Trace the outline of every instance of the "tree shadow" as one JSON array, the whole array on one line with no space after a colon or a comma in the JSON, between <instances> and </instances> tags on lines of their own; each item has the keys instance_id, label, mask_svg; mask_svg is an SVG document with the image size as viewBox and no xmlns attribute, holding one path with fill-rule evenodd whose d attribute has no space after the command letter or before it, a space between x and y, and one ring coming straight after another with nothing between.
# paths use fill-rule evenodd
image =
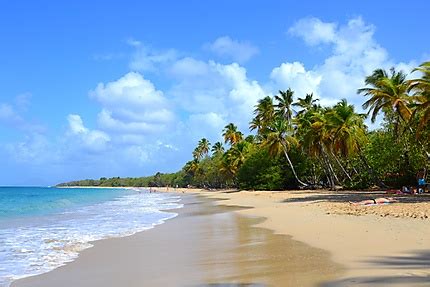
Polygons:
<instances>
[{"instance_id":1,"label":"tree shadow","mask_svg":"<svg viewBox=\"0 0 430 287\"><path fill-rule=\"evenodd\" d=\"M430 286L430 274L426 275L419 275L415 273L420 270L430 270L430 250L424 251L414 251L410 253L413 255L397 256L392 256L373 259L366 262L369 263L377 268L387 268L409 270L410 274L389 276L373 276L351 277L329 282L325 282L319 285L322 287L335 286L333 287L356 286L385 286L398 284L404 286L410 286L412 283L415 286Z\"/></svg>"},{"instance_id":2,"label":"tree shadow","mask_svg":"<svg viewBox=\"0 0 430 287\"><path fill-rule=\"evenodd\" d=\"M349 201L356 202L363 200L381 197L393 197L401 203L409 203L430 202L430 195L429 193L417 195L401 194L392 194L385 191L322 191L318 191L318 194L306 192L294 193L297 194L306 195L302 197L297 197L285 199L280 202L287 203L308 203L325 202L329 202L348 203Z\"/></svg>"},{"instance_id":3,"label":"tree shadow","mask_svg":"<svg viewBox=\"0 0 430 287\"><path fill-rule=\"evenodd\" d=\"M264 287L267 285L264 285L256 283L217 283L212 283L212 284L194 285L191 287Z\"/></svg>"}]
</instances>

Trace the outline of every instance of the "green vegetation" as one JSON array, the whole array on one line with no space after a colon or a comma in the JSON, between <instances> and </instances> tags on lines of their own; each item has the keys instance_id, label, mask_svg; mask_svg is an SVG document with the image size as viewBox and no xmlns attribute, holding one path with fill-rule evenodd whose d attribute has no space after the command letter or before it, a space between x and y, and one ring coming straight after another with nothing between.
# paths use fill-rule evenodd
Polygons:
<instances>
[{"instance_id":1,"label":"green vegetation","mask_svg":"<svg viewBox=\"0 0 430 287\"><path fill-rule=\"evenodd\" d=\"M321 107L312 94L302 95L295 102L293 90L279 91L278 95L261 99L256 104L253 117L249 127L253 134L246 136L233 123L227 124L222 132L225 146L219 141L212 146L206 138L201 139L192 154L193 159L186 163L182 170L173 174L157 174L149 177L135 178L116 178L71 182L66 185L127 186L192 186L212 188L235 187L245 189L276 190L303 187L310 188L318 188L322 187L360 189L376 185L382 187L397 187L415 182L415 175L418 169L428 166L430 157L430 62L426 62L414 70L422 76L408 81L406 74L393 68L389 71L377 69L365 79L366 87L359 89L358 93L364 96L363 108L369 111L367 115L357 113L354 107L344 99L330 107ZM381 116L381 129L369 131L364 122L368 115L373 123Z\"/></svg>"}]
</instances>

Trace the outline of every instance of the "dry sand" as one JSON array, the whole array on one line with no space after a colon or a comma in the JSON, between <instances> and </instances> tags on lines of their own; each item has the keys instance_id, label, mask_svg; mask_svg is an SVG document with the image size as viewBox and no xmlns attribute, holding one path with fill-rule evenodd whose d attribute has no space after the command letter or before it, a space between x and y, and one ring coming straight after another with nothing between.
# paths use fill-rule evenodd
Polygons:
<instances>
[{"instance_id":1,"label":"dry sand","mask_svg":"<svg viewBox=\"0 0 430 287\"><path fill-rule=\"evenodd\" d=\"M75 261L42 275L22 279L12 283L13 287L36 286L52 287L65 286L95 287L124 286L231 286L315 286L338 278L345 271L342 266L331 261L327 251L311 247L288 236L275 234L268 229L252 227L265 219L253 216L242 216L240 211L245 211L242 207L216 205L214 200L201 197L184 195L184 208L178 210L179 216L155 228L128 237L96 241L94 247L83 251Z\"/></svg>"},{"instance_id":2,"label":"dry sand","mask_svg":"<svg viewBox=\"0 0 430 287\"><path fill-rule=\"evenodd\" d=\"M286 234L297 240L330 252L335 262L345 265L347 269L346 273L336 280L329 282L325 286L430 286L430 222L429 218L430 210L430 198L428 194L416 196L396 196L401 202L385 205L359 206L349 205L348 200L355 201L389 195L382 192L342 192L319 191L253 192L211 192L200 190L199 193L209 197L221 198L225 199L219 204L228 205L238 205L254 207L250 209L236 211L240 214L258 216L266 218L259 226L273 230L278 234Z\"/></svg>"}]
</instances>

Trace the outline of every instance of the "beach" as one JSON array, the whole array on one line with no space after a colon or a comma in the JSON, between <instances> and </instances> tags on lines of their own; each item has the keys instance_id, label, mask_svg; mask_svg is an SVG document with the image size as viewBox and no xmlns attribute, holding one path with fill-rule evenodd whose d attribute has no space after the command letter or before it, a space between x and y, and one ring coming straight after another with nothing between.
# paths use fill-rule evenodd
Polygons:
<instances>
[{"instance_id":1,"label":"beach","mask_svg":"<svg viewBox=\"0 0 430 287\"><path fill-rule=\"evenodd\" d=\"M94 243L94 247L83 251L76 260L64 266L44 274L16 281L11 286L226 286L313 286L338 277L343 271L343 267L331 261L329 253L294 240L287 236L275 234L266 228L255 227L264 218L252 216L244 216L236 212L245 208L238 206L230 206L216 205L218 201L196 196L185 196L182 201L184 208L176 210L178 216L152 229L128 237L103 240Z\"/></svg>"},{"instance_id":2,"label":"beach","mask_svg":"<svg viewBox=\"0 0 430 287\"><path fill-rule=\"evenodd\" d=\"M178 216L155 228L127 237L97 241L92 248L83 251L76 260L50 272L16 281L12 286L94 286L388 286L430 286L430 256L429 195L411 196L398 196L399 203L370 206L353 206L347 202L387 195L382 192L285 191L281 192L257 191L211 191L191 189L170 189L169 192L176 192L183 197L184 208L177 210Z\"/></svg>"},{"instance_id":3,"label":"beach","mask_svg":"<svg viewBox=\"0 0 430 287\"><path fill-rule=\"evenodd\" d=\"M397 195L398 203L383 205L359 206L350 205L348 201L355 201L384 196L392 196L382 192L318 191L301 191L269 192L264 191L216 193L202 191L206 196L219 198L223 198L222 205L242 205L254 208L238 211L241 214L265 217L267 219L256 226L271 229L277 234L288 234L294 239L314 247L329 251L334 262L341 264L346 268L345 273L335 280L330 282L326 282L324 286L385 286L393 284L397 286L430 286L430 230L429 226L430 202L430 194L418 195Z\"/></svg>"}]
</instances>

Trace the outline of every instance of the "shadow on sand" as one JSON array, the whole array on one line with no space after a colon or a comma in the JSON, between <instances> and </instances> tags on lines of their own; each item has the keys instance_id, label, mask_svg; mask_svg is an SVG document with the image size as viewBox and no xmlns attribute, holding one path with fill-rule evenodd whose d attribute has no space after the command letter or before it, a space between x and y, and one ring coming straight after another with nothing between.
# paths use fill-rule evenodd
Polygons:
<instances>
[{"instance_id":1,"label":"shadow on sand","mask_svg":"<svg viewBox=\"0 0 430 287\"><path fill-rule=\"evenodd\" d=\"M420 271L424 270L428 271L430 268L430 250L426 250L424 251L414 251L410 253L413 255L398 256L394 256L378 258L373 259L367 262L375 266L375 268L386 268L397 269L407 271L408 275L382 276L373 276L353 277L324 283L319 286L323 287L334 286L334 287L355 286L385 286L389 285L410 286L430 286L430 275L419 275Z\"/></svg>"},{"instance_id":2,"label":"shadow on sand","mask_svg":"<svg viewBox=\"0 0 430 287\"><path fill-rule=\"evenodd\" d=\"M294 194L302 194L306 196L302 197L298 197L286 199L281 202L288 203L301 202L305 203L320 202L333 202L346 203L349 201L359 201L367 199L382 197L393 197L400 201L398 203L411 203L426 202L430 202L430 194L428 193L418 195L398 194L390 194L383 191L335 191L337 192L329 191L322 191L317 194L313 193L306 193L306 191L301 192L297 192Z\"/></svg>"}]
</instances>

